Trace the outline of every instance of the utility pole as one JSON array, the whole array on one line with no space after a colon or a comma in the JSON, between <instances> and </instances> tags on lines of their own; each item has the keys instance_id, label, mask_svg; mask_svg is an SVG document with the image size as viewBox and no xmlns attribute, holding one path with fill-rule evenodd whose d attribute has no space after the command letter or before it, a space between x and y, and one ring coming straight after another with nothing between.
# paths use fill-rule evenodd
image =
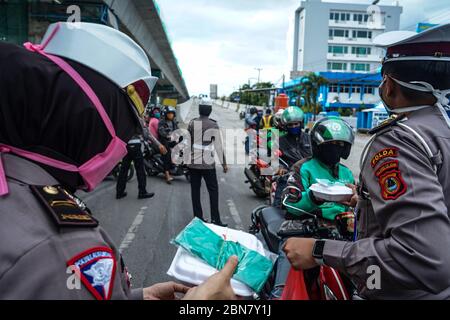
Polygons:
<instances>
[{"instance_id":1,"label":"utility pole","mask_svg":"<svg viewBox=\"0 0 450 320\"><path fill-rule=\"evenodd\" d=\"M260 83L260 79L261 71L264 69L260 68L256 68L254 69L258 71L258 85Z\"/></svg>"}]
</instances>

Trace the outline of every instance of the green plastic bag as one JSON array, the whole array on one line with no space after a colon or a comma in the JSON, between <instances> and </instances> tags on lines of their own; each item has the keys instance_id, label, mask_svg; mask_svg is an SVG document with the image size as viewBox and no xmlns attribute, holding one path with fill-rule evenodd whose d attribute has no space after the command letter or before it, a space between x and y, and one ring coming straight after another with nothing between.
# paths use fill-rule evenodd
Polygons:
<instances>
[{"instance_id":1,"label":"green plastic bag","mask_svg":"<svg viewBox=\"0 0 450 320\"><path fill-rule=\"evenodd\" d=\"M258 293L260 292L267 280L273 268L273 262L256 251L247 248L236 242L228 241L224 240L205 225L202 220L195 218L173 241L174 244L181 247L192 254L216 269L221 270L227 262L231 256L237 256L239 259L239 263L233 278L245 284Z\"/></svg>"}]
</instances>

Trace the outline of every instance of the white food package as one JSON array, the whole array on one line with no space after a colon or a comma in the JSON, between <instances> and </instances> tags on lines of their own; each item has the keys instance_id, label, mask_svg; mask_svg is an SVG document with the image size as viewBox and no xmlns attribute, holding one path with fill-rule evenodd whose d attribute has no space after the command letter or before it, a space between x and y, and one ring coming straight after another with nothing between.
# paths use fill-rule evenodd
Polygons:
<instances>
[{"instance_id":1,"label":"white food package","mask_svg":"<svg viewBox=\"0 0 450 320\"><path fill-rule=\"evenodd\" d=\"M314 184L309 188L313 193L316 198L332 202L342 202L351 200L353 193L352 189L340 183L331 183L327 180L318 180L317 179L318 183Z\"/></svg>"},{"instance_id":2,"label":"white food package","mask_svg":"<svg viewBox=\"0 0 450 320\"><path fill-rule=\"evenodd\" d=\"M167 273L169 276L173 277L182 282L194 285L199 285L205 282L210 277L219 271L198 258L192 255L182 248L178 248L178 250ZM211 224L204 224L218 235L227 240L237 242L249 249L257 252L270 259L274 262L277 257L276 255L267 251L259 240L253 235L240 231L221 227ZM243 297L253 297L255 293L254 291L242 282L232 279L231 282L232 287L236 295Z\"/></svg>"}]
</instances>

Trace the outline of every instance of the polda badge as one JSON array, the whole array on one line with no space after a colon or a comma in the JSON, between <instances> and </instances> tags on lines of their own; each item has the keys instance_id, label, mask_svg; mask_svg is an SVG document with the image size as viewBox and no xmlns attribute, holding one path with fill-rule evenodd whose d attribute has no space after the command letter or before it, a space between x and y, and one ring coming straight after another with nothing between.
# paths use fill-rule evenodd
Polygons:
<instances>
[{"instance_id":1,"label":"polda badge","mask_svg":"<svg viewBox=\"0 0 450 320\"><path fill-rule=\"evenodd\" d=\"M397 170L392 171L388 171L383 174L379 176L379 181L381 188L382 196L384 200L395 200L407 192L407 187L402 177L401 172Z\"/></svg>"}]
</instances>

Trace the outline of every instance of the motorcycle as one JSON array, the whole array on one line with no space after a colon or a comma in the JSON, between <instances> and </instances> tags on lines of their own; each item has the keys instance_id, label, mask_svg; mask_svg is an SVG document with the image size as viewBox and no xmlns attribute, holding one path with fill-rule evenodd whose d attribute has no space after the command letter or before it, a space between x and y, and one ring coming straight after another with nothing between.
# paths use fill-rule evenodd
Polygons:
<instances>
[{"instance_id":1,"label":"motorcycle","mask_svg":"<svg viewBox=\"0 0 450 320\"><path fill-rule=\"evenodd\" d=\"M272 253L279 254L280 247L284 240L292 237L340 240L348 241L352 239L353 233L351 222L354 213L343 213L337 217L335 223L325 222L312 214L292 206L289 202L289 195L286 195L282 202L284 207L296 210L301 214L300 218L294 222L296 227L287 232L279 230L285 221L285 210L268 206L261 206L254 210L251 217L252 223L249 232L255 235L266 247ZM291 268L281 300L349 300L358 298L356 288L352 281L332 268L324 265L311 270L297 271ZM275 286L276 266L259 296L263 300L271 299L271 294ZM289 186L285 190L290 189L301 193L301 190L295 187Z\"/></svg>"},{"instance_id":2,"label":"motorcycle","mask_svg":"<svg viewBox=\"0 0 450 320\"><path fill-rule=\"evenodd\" d=\"M116 165L109 175L110 176L111 176L116 180L117 180L119 176L122 163L121 161L120 163ZM127 175L127 182L131 181L133 179L135 172L135 170L133 164L131 164Z\"/></svg>"},{"instance_id":3,"label":"motorcycle","mask_svg":"<svg viewBox=\"0 0 450 320\"><path fill-rule=\"evenodd\" d=\"M155 177L165 172L164 167L164 162L159 150L156 146L151 145L147 140L144 144L144 165L146 173L150 177ZM179 176L185 176L190 183L190 173L188 167L184 164L180 164L178 165L174 165L170 172L172 176L176 177ZM183 156L183 151L180 151L181 159Z\"/></svg>"}]
</instances>

